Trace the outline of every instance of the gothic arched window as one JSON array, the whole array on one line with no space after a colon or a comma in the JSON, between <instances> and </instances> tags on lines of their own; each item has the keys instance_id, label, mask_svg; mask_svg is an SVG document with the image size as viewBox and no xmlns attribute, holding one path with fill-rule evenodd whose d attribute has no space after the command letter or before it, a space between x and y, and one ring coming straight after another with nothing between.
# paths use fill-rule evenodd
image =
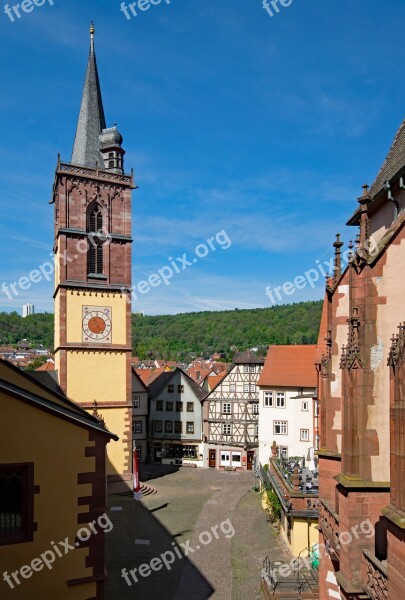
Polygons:
<instances>
[{"instance_id":1,"label":"gothic arched window","mask_svg":"<svg viewBox=\"0 0 405 600\"><path fill-rule=\"evenodd\" d=\"M89 232L96 233L94 232L99 232L102 230L103 226L103 218L102 213L100 208L97 204L90 213L89 218Z\"/></svg>"},{"instance_id":2,"label":"gothic arched window","mask_svg":"<svg viewBox=\"0 0 405 600\"><path fill-rule=\"evenodd\" d=\"M103 274L103 242L96 234L102 234L103 230L103 216L100 208L97 204L91 211L89 215L88 227L89 239L88 262L88 274L96 274L100 275Z\"/></svg>"}]
</instances>

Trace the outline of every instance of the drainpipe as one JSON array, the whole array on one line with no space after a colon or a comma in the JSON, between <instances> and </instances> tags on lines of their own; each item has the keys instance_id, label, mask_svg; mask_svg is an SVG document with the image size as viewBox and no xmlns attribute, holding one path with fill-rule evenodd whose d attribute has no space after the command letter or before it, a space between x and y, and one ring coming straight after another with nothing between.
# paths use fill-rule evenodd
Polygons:
<instances>
[{"instance_id":1,"label":"drainpipe","mask_svg":"<svg viewBox=\"0 0 405 600\"><path fill-rule=\"evenodd\" d=\"M399 212L399 206L398 202L394 199L389 181L386 181L385 186L386 191L387 189L387 194L388 200L392 202L394 205L394 217L393 221L394 221L398 218Z\"/></svg>"}]
</instances>

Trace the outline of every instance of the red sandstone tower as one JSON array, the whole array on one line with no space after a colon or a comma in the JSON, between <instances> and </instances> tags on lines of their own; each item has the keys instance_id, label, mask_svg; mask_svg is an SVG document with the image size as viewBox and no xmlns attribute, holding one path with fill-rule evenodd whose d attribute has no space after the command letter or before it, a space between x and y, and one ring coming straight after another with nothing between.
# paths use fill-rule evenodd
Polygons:
<instances>
[{"instance_id":1,"label":"red sandstone tower","mask_svg":"<svg viewBox=\"0 0 405 600\"><path fill-rule=\"evenodd\" d=\"M90 30L90 49L78 123L71 162L58 161L53 191L55 214L55 360L61 387L70 398L102 418L108 428L119 436L119 442L110 445L107 468L110 478L130 478L132 462L131 356L132 352L131 327L131 191L134 187L133 176L124 174L124 161L123 138L115 126L107 129L105 119L94 46L94 26Z\"/></svg>"}]
</instances>

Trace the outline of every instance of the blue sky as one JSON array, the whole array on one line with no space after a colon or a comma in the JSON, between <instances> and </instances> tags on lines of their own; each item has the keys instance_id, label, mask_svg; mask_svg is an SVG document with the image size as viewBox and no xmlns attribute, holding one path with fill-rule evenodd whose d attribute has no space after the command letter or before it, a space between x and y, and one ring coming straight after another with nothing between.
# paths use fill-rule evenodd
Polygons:
<instances>
[{"instance_id":1,"label":"blue sky","mask_svg":"<svg viewBox=\"0 0 405 600\"><path fill-rule=\"evenodd\" d=\"M170 0L127 20L115 0L54 0L11 22L4 12L5 1L1 0L0 23L1 45L1 71L0 218L1 282L12 283L49 259L53 237L53 209L49 204L58 151L69 161L77 120L89 44L89 20L95 20L97 57L108 126L116 122L123 135L127 169L134 167L139 188L133 195L133 276L135 284L169 264L169 257L194 256L194 248L224 229L232 242L229 249L213 251L165 284L139 296L132 310L153 314L272 306L265 292L266 285L275 288L330 259L335 232L340 231L346 244L357 233L344 224L356 207L363 182L371 184L405 115L405 84L401 43L405 13L404 0L295 0L271 18L263 8L261 0ZM52 310L52 281L34 284L12 301L0 292L0 310L19 310L26 300L34 303L37 311ZM309 285L289 296L282 293L282 303L322 298L324 285L322 276L312 289Z\"/></svg>"}]
</instances>

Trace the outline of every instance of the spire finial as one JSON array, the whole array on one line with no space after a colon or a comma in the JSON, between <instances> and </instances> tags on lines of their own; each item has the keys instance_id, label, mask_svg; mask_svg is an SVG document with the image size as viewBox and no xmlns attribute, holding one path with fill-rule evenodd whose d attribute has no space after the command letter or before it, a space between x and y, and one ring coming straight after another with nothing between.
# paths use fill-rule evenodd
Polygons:
<instances>
[{"instance_id":1,"label":"spire finial","mask_svg":"<svg viewBox=\"0 0 405 600\"><path fill-rule=\"evenodd\" d=\"M90 29L90 33L91 37L94 37L95 31L94 23L95 22L91 21Z\"/></svg>"}]
</instances>

